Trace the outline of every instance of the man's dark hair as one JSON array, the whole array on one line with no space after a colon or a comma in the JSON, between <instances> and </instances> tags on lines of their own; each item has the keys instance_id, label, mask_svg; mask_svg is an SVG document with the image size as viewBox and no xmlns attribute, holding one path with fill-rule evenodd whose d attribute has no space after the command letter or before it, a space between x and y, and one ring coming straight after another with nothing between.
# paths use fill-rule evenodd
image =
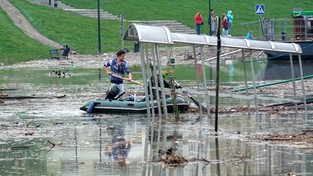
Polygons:
<instances>
[{"instance_id":1,"label":"man's dark hair","mask_svg":"<svg viewBox=\"0 0 313 176\"><path fill-rule=\"evenodd\" d=\"M118 51L116 55L118 56L116 57L123 55L121 54L125 54L125 51L121 50L119 51Z\"/></svg>"}]
</instances>

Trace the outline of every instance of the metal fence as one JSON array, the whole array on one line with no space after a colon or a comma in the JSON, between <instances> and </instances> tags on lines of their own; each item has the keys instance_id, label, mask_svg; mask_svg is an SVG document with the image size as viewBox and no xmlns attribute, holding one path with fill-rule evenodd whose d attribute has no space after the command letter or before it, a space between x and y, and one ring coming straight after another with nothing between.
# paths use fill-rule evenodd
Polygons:
<instances>
[{"instance_id":1,"label":"metal fence","mask_svg":"<svg viewBox=\"0 0 313 176\"><path fill-rule=\"evenodd\" d=\"M242 28L247 30L247 32L252 32L253 36L253 39L258 40L284 41L305 40L312 40L313 38L313 18L305 17L300 16L302 17L295 17L291 19L274 19L260 18L259 21L256 21L244 23L241 24Z\"/></svg>"}]
</instances>

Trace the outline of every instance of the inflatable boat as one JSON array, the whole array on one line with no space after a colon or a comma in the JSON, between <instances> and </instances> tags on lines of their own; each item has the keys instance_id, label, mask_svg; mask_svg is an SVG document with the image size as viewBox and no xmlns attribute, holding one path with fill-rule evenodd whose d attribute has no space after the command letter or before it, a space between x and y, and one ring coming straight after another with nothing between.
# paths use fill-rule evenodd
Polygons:
<instances>
[{"instance_id":1,"label":"inflatable boat","mask_svg":"<svg viewBox=\"0 0 313 176\"><path fill-rule=\"evenodd\" d=\"M116 114L135 113L139 114L143 114L147 113L147 106L146 102L145 97L141 97L136 99L137 100L127 98L120 100L114 100L102 99L90 100L83 105L80 109L81 110L85 111L88 113L97 113ZM176 100L176 104L180 112L184 112L188 110L189 106L189 102L184 99L183 97L177 95ZM174 111L174 106L173 99L171 96L167 96L169 97L166 97L166 103L168 112L171 113ZM157 100L154 100L150 103L154 105L150 107L150 109L154 108L154 109L157 114L158 110L158 104ZM160 101L161 103L161 107L163 107L162 105L162 101Z\"/></svg>"}]
</instances>

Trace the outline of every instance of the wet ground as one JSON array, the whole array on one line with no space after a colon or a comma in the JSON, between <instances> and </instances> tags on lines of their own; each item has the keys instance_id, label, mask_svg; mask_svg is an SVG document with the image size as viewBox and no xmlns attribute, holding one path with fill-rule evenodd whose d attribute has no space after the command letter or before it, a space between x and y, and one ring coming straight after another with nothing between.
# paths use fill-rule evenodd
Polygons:
<instances>
[{"instance_id":1,"label":"wet ground","mask_svg":"<svg viewBox=\"0 0 313 176\"><path fill-rule=\"evenodd\" d=\"M191 111L180 115L177 121L172 115L167 119L162 118L150 119L144 115L88 114L78 109L83 103L90 99L103 96L108 85L104 74L99 81L98 69L92 68L81 68L71 64L70 69L71 76L62 77L52 77L48 75L51 68L32 68L24 69L17 67L1 69L1 89L8 89L0 91L2 96L6 95L19 97L28 96L28 98L12 99L0 99L0 175L178 175L304 175L312 175L313 150L311 136L312 113L310 106L306 117L303 108L280 109L276 110L257 111L253 108L246 108L248 104L253 104L255 100L249 99L221 96L218 133L214 131L215 119L215 114L201 116L196 112ZM166 151L172 147L172 154L184 158L179 160L183 164L175 165L165 164L164 156L159 154L159 150ZM229 85L236 85L238 72L230 74L228 69L224 90L229 89ZM134 93L142 89L136 85L128 85L129 91ZM277 88L273 89L265 88L263 92L274 94L281 93ZM192 84L194 80L181 79L184 88ZM265 67L260 67L255 72L266 74ZM261 99L260 104L268 104L276 102ZM201 99L201 95L193 94L194 98ZM191 103L192 110L197 111L197 107ZM211 101L214 105L214 96ZM289 93L285 91L284 96Z\"/></svg>"}]
</instances>

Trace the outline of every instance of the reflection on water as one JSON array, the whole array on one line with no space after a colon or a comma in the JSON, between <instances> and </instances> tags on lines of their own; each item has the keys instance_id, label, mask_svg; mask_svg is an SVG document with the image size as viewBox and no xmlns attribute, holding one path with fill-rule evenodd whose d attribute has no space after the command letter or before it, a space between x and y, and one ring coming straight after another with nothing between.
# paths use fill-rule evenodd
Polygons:
<instances>
[{"instance_id":1,"label":"reflection on water","mask_svg":"<svg viewBox=\"0 0 313 176\"><path fill-rule=\"evenodd\" d=\"M299 63L295 62L291 66L290 62L268 62L264 60L262 61L253 61L253 67L256 81L267 80L279 80L288 79L292 78L292 67L294 68L294 73L295 77L300 77L300 70ZM221 73L220 78L222 83L223 82L244 81L244 64L245 64L247 75L247 80L252 82L251 71L251 66L250 62L227 62L222 64L220 69ZM302 65L303 72L303 76L313 75L313 62L303 62ZM208 67L207 70L208 78L210 78L209 73L211 69L215 69L213 64L212 68ZM215 77L215 70L213 70L213 80Z\"/></svg>"},{"instance_id":2,"label":"reflection on water","mask_svg":"<svg viewBox=\"0 0 313 176\"><path fill-rule=\"evenodd\" d=\"M81 117L85 119L74 123L64 120L60 120L59 124L54 127L55 136L49 139L59 145L49 150L49 144L45 142L47 146L39 147L40 142L32 142L27 149L16 151L6 149L2 143L1 158L1 175L8 175L7 173L14 173L24 175L31 175L34 173L44 175L49 175L53 174L58 175L274 175L278 174L297 173L308 174L313 172L310 161L313 159L311 154L305 152L295 151L282 147L274 147L251 142L239 140L241 134L235 134L229 131L221 131L220 136L216 137L208 127L197 124L191 126L189 122L183 125L163 124L169 127L176 127L176 139L178 146L177 153L183 155L191 161L186 166L171 168L162 167L162 163L158 162L153 163L143 160L144 142L148 140L146 119L142 117L107 117L98 117L94 120L89 121L88 117ZM122 136L131 139L131 146L124 165L110 156L106 155L106 146L111 144L115 134L111 132L116 127L122 128L116 130L121 130L125 132ZM174 133L173 128L167 128L162 133L167 136L166 142L168 146L172 144L173 135ZM192 161L194 159L201 159L203 158L212 162L210 163L196 161ZM151 154L156 153L157 148L150 146ZM146 172L142 174L144 168L147 168ZM24 142L22 145L27 146Z\"/></svg>"},{"instance_id":3,"label":"reflection on water","mask_svg":"<svg viewBox=\"0 0 313 176\"><path fill-rule=\"evenodd\" d=\"M288 79L292 78L292 73L291 69L292 67L290 63L291 62L268 62L263 76L262 76L261 80L279 80ZM303 76L306 76L313 75L313 62L303 62L302 65L303 72ZM299 62L294 62L293 65L295 78L300 77L300 71Z\"/></svg>"},{"instance_id":4,"label":"reflection on water","mask_svg":"<svg viewBox=\"0 0 313 176\"><path fill-rule=\"evenodd\" d=\"M305 122L301 113L295 114L272 114L264 113L256 115L249 115L245 113L221 114L219 122L219 131L217 135L213 129L213 119L206 117L199 118L197 114L192 113L180 114L183 120L176 122L172 118L168 120L160 119L154 119L150 121L143 115L120 115L88 114L78 109L82 104L91 98L96 98L103 95L107 86L106 82L98 78L98 70L82 69L73 73L72 77L64 79L54 78L48 78L46 74L37 75L47 71L41 70L22 70L15 71L1 72L2 87L15 87L19 89L12 92L2 92L3 94L20 95L38 94L47 96L65 94L64 98L23 99L19 100L5 100L4 104L0 106L0 157L0 175L140 175L258 175L286 175L290 173L298 175L311 175L313 170L312 166L313 154L312 150L299 150L283 146L271 145L256 141L250 141L252 135L272 131L298 131ZM158 150L165 150L173 146L177 155L182 156L189 161L186 165L167 167L159 159ZM242 63L237 63L224 66L222 78L225 82L242 81ZM269 66L265 63L255 69L259 79L266 79L259 76L267 74ZM137 91L139 88L133 85L128 85L129 90ZM27 79L19 77L24 74L35 75ZM190 75L181 81L188 83L192 80ZM223 101L238 103L235 99L229 98ZM307 123L313 123L310 118ZM280 64L277 69L284 66ZM276 79L285 79L281 77Z\"/></svg>"}]
</instances>

